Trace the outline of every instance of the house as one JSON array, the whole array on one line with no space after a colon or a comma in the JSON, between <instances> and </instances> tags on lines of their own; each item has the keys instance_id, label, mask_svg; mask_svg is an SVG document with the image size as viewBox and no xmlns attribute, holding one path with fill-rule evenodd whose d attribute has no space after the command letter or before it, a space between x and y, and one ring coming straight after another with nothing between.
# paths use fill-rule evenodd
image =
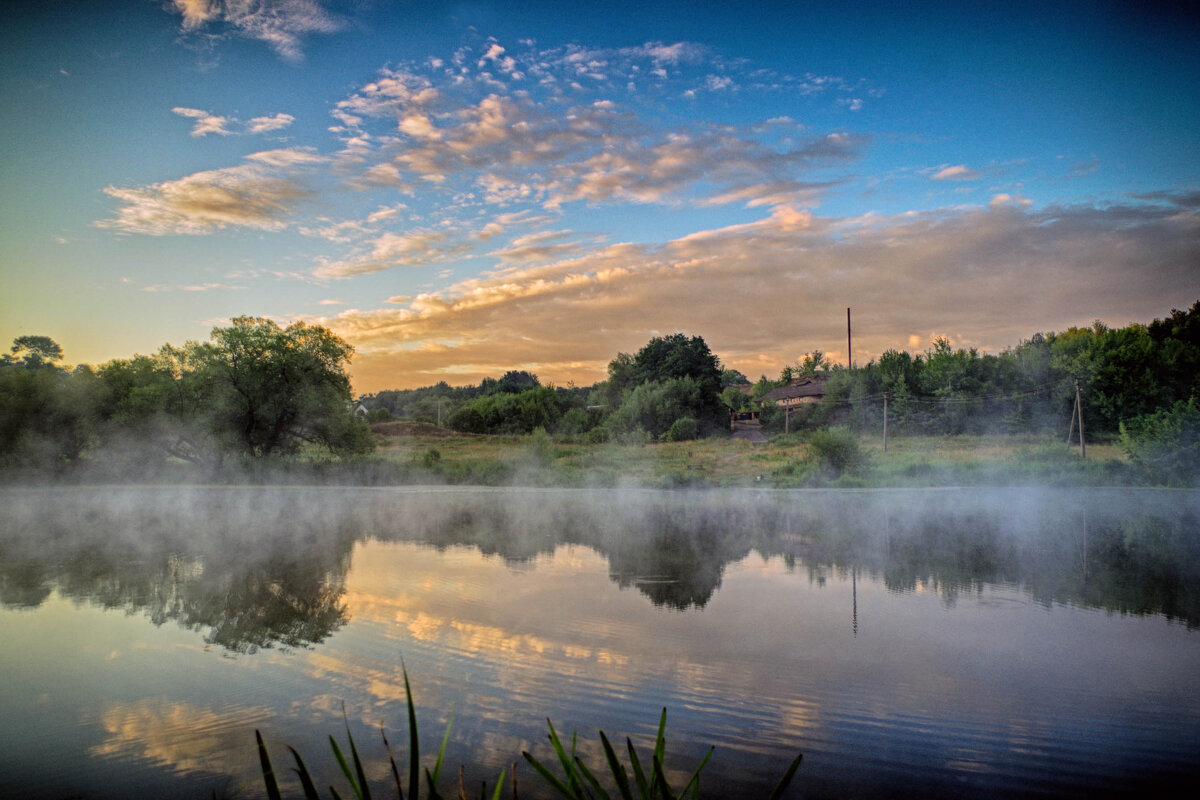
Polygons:
<instances>
[{"instance_id":1,"label":"house","mask_svg":"<svg viewBox=\"0 0 1200 800\"><path fill-rule=\"evenodd\" d=\"M826 393L826 379L818 376L797 378L786 385L772 390L763 395L760 400L763 404L774 403L779 406L791 408L802 404L815 403L823 399Z\"/></svg>"}]
</instances>

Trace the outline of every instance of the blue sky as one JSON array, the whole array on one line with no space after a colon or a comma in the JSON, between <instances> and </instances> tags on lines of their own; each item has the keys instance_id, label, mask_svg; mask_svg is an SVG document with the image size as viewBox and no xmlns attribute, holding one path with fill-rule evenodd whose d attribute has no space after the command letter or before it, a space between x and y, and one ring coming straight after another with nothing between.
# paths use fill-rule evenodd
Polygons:
<instances>
[{"instance_id":1,"label":"blue sky","mask_svg":"<svg viewBox=\"0 0 1200 800\"><path fill-rule=\"evenodd\" d=\"M123 2L28 4L0 32L3 170L0 209L0 338L43 333L61 342L71 363L95 363L207 336L211 327L242 313L326 324L357 347L352 371L358 391L478 379L525 368L552 382L592 383L614 355L674 330L703 336L725 363L757 378L817 347L845 361L844 308L854 307L856 361L864 363L889 348L925 349L934 335L995 352L1035 332L1088 323L1146 321L1200 298L1200 25L1186 3L1059 3L850 4L778 3L411 3L376 0L130 0Z\"/></svg>"}]
</instances>

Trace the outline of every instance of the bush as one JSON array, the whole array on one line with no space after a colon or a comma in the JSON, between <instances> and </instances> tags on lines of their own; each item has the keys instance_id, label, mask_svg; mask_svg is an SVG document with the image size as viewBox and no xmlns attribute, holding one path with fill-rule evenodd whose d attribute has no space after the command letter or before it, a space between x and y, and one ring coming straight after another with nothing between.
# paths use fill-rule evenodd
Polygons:
<instances>
[{"instance_id":1,"label":"bush","mask_svg":"<svg viewBox=\"0 0 1200 800\"><path fill-rule=\"evenodd\" d=\"M688 417L684 417L675 420L667 431L660 436L660 441L673 442L687 441L697 439L699 435L699 422L693 418Z\"/></svg>"},{"instance_id":2,"label":"bush","mask_svg":"<svg viewBox=\"0 0 1200 800\"><path fill-rule=\"evenodd\" d=\"M1170 409L1163 409L1125 421L1120 424L1120 438L1122 447L1134 462L1147 469L1154 478L1169 484L1191 486L1200 485L1200 406L1194 398L1186 402L1178 401Z\"/></svg>"},{"instance_id":3,"label":"bush","mask_svg":"<svg viewBox=\"0 0 1200 800\"><path fill-rule=\"evenodd\" d=\"M809 445L812 456L821 467L830 472L836 477L848 471L854 471L865 463L866 455L862 450L855 435L846 427L840 426L816 431L810 437Z\"/></svg>"},{"instance_id":4,"label":"bush","mask_svg":"<svg viewBox=\"0 0 1200 800\"><path fill-rule=\"evenodd\" d=\"M442 460L442 454L437 448L431 447L423 453L414 457L414 461L426 469L436 469Z\"/></svg>"}]
</instances>

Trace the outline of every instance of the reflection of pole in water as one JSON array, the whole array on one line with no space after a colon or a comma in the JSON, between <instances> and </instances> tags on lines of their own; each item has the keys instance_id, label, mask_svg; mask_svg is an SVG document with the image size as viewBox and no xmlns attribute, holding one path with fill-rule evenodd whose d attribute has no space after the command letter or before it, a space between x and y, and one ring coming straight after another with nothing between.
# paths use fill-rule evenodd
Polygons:
<instances>
[{"instance_id":1,"label":"reflection of pole in water","mask_svg":"<svg viewBox=\"0 0 1200 800\"><path fill-rule=\"evenodd\" d=\"M1083 529L1082 552L1083 578L1085 586L1088 578L1087 550L1088 546L1088 518L1086 504L1083 509Z\"/></svg>"},{"instance_id":2,"label":"reflection of pole in water","mask_svg":"<svg viewBox=\"0 0 1200 800\"><path fill-rule=\"evenodd\" d=\"M856 565L852 565L852 624L853 634L856 639L858 626L857 615L857 604L856 577L857 569Z\"/></svg>"}]
</instances>

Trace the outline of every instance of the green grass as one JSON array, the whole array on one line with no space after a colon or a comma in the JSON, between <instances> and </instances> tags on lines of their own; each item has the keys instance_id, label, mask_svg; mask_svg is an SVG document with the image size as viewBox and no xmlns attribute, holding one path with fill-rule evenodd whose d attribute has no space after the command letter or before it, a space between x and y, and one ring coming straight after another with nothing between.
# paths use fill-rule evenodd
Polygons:
<instances>
[{"instance_id":1,"label":"green grass","mask_svg":"<svg viewBox=\"0 0 1200 800\"><path fill-rule=\"evenodd\" d=\"M605 756L604 766L597 769L588 766L577 754L577 736L572 734L569 752L548 718L549 740L563 775L558 775L528 751L521 753L536 775L560 797L570 800L666 800L697 799L700 795L700 775L715 749L709 748L680 790L672 790L666 774L666 708L661 714L653 747L648 760L638 754L630 738L626 739L628 769L604 731L599 733ZM381 727L381 734L398 800L419 800L421 791L417 717L408 676L404 669L410 742L407 795L393 752ZM331 750L351 791L345 796L365 800L373 800L364 767L347 722L346 733L350 755L349 760L333 735L329 737ZM277 775L260 731L256 730L255 735L267 800L282 800ZM441 800L438 782L450 733L448 725L432 769L425 769L426 795L430 800ZM320 800L321 796L300 754L288 745L296 765L294 769L306 800ZM802 761L802 754L797 754L767 798L778 800L790 785ZM505 774L503 769L489 798L499 800L504 786ZM331 784L328 797L341 800L343 795ZM460 778L458 798L467 800L466 790ZM512 797L516 800L518 795L514 764ZM486 784L481 787L480 800L488 800ZM607 775L608 785L602 784L597 775Z\"/></svg>"},{"instance_id":2,"label":"green grass","mask_svg":"<svg viewBox=\"0 0 1200 800\"><path fill-rule=\"evenodd\" d=\"M1087 460L1054 436L891 436L885 453L879 436L858 436L862 461L840 471L821 467L805 434L778 435L763 445L717 437L685 442L634 444L564 442L542 437L452 435L386 437L374 460L404 467L404 480L511 485L609 486L631 484L662 488L763 486L790 487L821 486L895 486L899 487L1041 483L1052 485L1144 484L1148 479L1126 460L1117 446L1111 444L1089 445ZM436 461L428 455L436 449Z\"/></svg>"},{"instance_id":3,"label":"green grass","mask_svg":"<svg viewBox=\"0 0 1200 800\"><path fill-rule=\"evenodd\" d=\"M407 701L409 739L408 790L406 794L400 771L382 726L380 732L398 799L419 800L421 793L421 770L417 720L411 687L406 669L402 667ZM349 796L362 800L372 800L372 795L363 764L346 719L346 733L350 756L349 760L333 735L329 737L331 750L350 788ZM276 773L260 731L256 730L255 734L265 789L269 800L282 800ZM453 720L444 735L432 769L426 768L423 773L426 780L426 796L431 800L439 800L443 797L437 787ZM320 794L300 754L294 748L287 746L296 764L294 770L301 785L305 800L320 800ZM506 775L502 769L490 800L499 800ZM329 798L341 800L343 796L332 784L329 788ZM488 798L486 783L480 791L480 800ZM460 783L460 798L466 800L465 790Z\"/></svg>"}]
</instances>

